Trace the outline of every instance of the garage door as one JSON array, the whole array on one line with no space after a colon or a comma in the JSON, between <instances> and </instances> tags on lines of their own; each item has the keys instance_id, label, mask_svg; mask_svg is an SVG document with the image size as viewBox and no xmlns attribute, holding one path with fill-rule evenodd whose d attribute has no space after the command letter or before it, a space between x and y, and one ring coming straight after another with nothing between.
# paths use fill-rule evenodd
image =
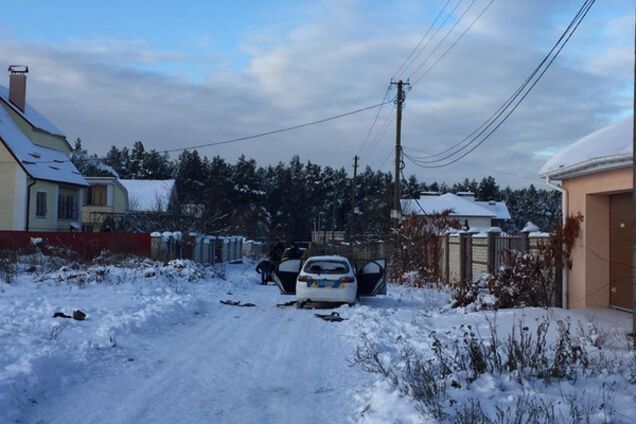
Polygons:
<instances>
[{"instance_id":1,"label":"garage door","mask_svg":"<svg viewBox=\"0 0 636 424\"><path fill-rule=\"evenodd\" d=\"M612 195L610 199L610 306L626 309L632 309L632 230L633 226L632 209L632 193Z\"/></svg>"}]
</instances>

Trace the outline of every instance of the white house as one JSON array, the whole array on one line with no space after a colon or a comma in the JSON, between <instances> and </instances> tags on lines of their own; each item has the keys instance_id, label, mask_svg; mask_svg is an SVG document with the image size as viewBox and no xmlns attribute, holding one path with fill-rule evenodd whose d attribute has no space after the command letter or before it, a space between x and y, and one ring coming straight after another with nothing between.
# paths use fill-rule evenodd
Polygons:
<instances>
[{"instance_id":1,"label":"white house","mask_svg":"<svg viewBox=\"0 0 636 424\"><path fill-rule=\"evenodd\" d=\"M127 191L128 195L128 208L131 211L146 212L167 212L174 204L176 200L176 188L174 179L160 180L119 179L119 181Z\"/></svg>"},{"instance_id":2,"label":"white house","mask_svg":"<svg viewBox=\"0 0 636 424\"><path fill-rule=\"evenodd\" d=\"M445 210L451 210L451 217L458 220L463 225L467 225L471 229L484 229L494 226L498 226L511 219L511 217L505 202L495 201L476 201L473 193L469 192L461 192L456 194L450 193L442 194L429 192L421 195L419 199L401 199L402 214L406 215L410 214L425 215L439 213Z\"/></svg>"},{"instance_id":3,"label":"white house","mask_svg":"<svg viewBox=\"0 0 636 424\"><path fill-rule=\"evenodd\" d=\"M0 230L24 230L57 231L80 230L82 196L83 188L87 186L87 182L70 160L71 147L63 133L34 108L26 102L26 79L27 67L11 66L10 71L10 89L0 86L0 183Z\"/></svg>"}]
</instances>

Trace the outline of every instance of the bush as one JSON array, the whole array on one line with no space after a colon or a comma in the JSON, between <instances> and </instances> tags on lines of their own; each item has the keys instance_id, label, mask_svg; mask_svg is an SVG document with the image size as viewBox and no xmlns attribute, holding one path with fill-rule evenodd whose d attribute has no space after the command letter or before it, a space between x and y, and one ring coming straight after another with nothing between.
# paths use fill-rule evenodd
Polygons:
<instances>
[{"instance_id":1,"label":"bush","mask_svg":"<svg viewBox=\"0 0 636 424\"><path fill-rule=\"evenodd\" d=\"M412 214L402 219L397 227L392 230L386 240L388 251L388 258L391 264L389 278L393 281L418 287L433 283L439 283L442 279L442 271L441 267L443 234L450 228L459 228L459 221L450 218L450 209L441 213L426 215L418 215Z\"/></svg>"},{"instance_id":2,"label":"bush","mask_svg":"<svg viewBox=\"0 0 636 424\"><path fill-rule=\"evenodd\" d=\"M480 309L485 307L500 308L508 308L532 306L545 307L554 305L558 287L561 267L564 262L570 269L572 265L571 253L574 243L580 232L580 216L574 217L570 216L566 220L565 226L558 222L553 232L545 242L539 242L536 253L507 250L505 254L506 259L504 264L491 275L473 281L459 282L453 285L454 306L459 307L474 304Z\"/></svg>"},{"instance_id":3,"label":"bush","mask_svg":"<svg viewBox=\"0 0 636 424\"><path fill-rule=\"evenodd\" d=\"M10 284L14 282L16 278L17 274L17 252L4 250L0 252L0 279L4 281L5 283Z\"/></svg>"},{"instance_id":4,"label":"bush","mask_svg":"<svg viewBox=\"0 0 636 424\"><path fill-rule=\"evenodd\" d=\"M448 420L456 423L559 422L581 422L581 404L573 399L565 399L563 403L569 406L569 417L562 419L555 410L555 403L523 396L518 397L514 406L497 409L496 417L488 417L477 400L453 400L451 389L469 388L472 383L483 375L506 376L523 388L538 380L547 383L558 381L567 381L574 384L580 376L591 377L601 375L607 364L606 359L600 355L592 357L588 351L588 335L581 326L579 334L574 334L569 321L556 321L555 337L547 338L552 324L546 316L533 331L521 321L515 321L511 332L504 340L498 337L495 322L489 319L489 335L483 338L471 325L462 325L463 335L456 340L443 342L434 331L429 335L431 342L431 355L424 357L419 355L402 340L397 359L382 351L364 335L352 362L362 367L365 371L381 375L389 381L397 390L413 399L422 415L429 414L439 421ZM602 408L609 411L611 399L604 394Z\"/></svg>"}]
</instances>

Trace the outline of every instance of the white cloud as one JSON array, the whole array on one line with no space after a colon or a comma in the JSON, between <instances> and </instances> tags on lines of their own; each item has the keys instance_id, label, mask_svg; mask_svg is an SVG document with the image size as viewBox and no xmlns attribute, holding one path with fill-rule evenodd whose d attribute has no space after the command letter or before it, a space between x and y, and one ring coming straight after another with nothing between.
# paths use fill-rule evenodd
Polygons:
<instances>
[{"instance_id":1,"label":"white cloud","mask_svg":"<svg viewBox=\"0 0 636 424\"><path fill-rule=\"evenodd\" d=\"M111 145L126 146L139 139L149 148L166 149L236 137L316 119L379 102L390 77L422 34L428 22L413 25L414 17L391 14L380 21L359 2L329 2L313 6L310 20L286 33L257 28L246 36L241 48L251 56L245 70L232 70L224 64L224 58L211 50L208 57L194 59L181 51L166 51L139 40L75 40L59 46L22 42L7 36L0 44L0 67L13 63L30 64L28 97L30 101L60 126L72 138L80 136L91 151L102 153ZM555 14L561 24L574 13L578 2L497 2L435 70L409 93L404 118L404 144L434 153L463 138L488 117L521 82L541 58L564 26L555 24ZM605 44L617 34L602 35L596 44L588 44L597 32L584 24L536 90L492 139L456 166L429 171L407 166L407 173L415 173L427 181L444 179L449 182L492 174L503 184L527 185L549 153L604 125L631 106L624 89L631 77L622 44L614 50ZM264 164L288 159L298 152L302 159L333 166L350 166L352 156L357 152L376 111L370 111L347 119L249 142L202 150L208 156L219 154L232 160L243 152ZM192 82L185 65L183 73L152 72L154 64L200 61L206 73L200 82ZM392 148L394 130L391 126L373 151L363 150L362 163L378 167ZM203 36L200 48L212 48L213 42ZM383 114L377 124L380 129L387 115ZM583 48L595 54L578 55ZM480 0L475 6L477 11L486 3ZM592 17L597 23L603 16ZM597 64L588 58L595 55Z\"/></svg>"}]
</instances>

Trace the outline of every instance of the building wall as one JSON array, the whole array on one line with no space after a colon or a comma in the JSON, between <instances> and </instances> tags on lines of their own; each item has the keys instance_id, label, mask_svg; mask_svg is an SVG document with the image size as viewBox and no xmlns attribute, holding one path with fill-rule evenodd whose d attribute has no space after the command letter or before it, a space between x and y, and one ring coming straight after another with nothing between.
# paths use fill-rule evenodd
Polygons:
<instances>
[{"instance_id":1,"label":"building wall","mask_svg":"<svg viewBox=\"0 0 636 424\"><path fill-rule=\"evenodd\" d=\"M43 131L34 129L32 125L13 109L2 101L0 101L0 105L7 110L13 120L30 140L35 144L63 152L68 155L72 152L65 138L61 136L54 136Z\"/></svg>"},{"instance_id":2,"label":"building wall","mask_svg":"<svg viewBox=\"0 0 636 424\"><path fill-rule=\"evenodd\" d=\"M88 181L93 185L107 185L107 206L98 206L86 205L82 207L82 225L93 225L93 231L99 231L102 222L106 215L94 214L94 212L109 213L124 213L128 211L127 197L126 193L120 185L110 181ZM86 196L86 190L84 190L83 195Z\"/></svg>"},{"instance_id":3,"label":"building wall","mask_svg":"<svg viewBox=\"0 0 636 424\"><path fill-rule=\"evenodd\" d=\"M42 181L36 181L30 190L31 195L30 198L29 223L29 231L53 231L58 229L57 220L58 194L59 192L58 184ZM37 202L37 192L45 192L47 200L46 215L45 217L38 217L36 208Z\"/></svg>"},{"instance_id":4,"label":"building wall","mask_svg":"<svg viewBox=\"0 0 636 424\"><path fill-rule=\"evenodd\" d=\"M37 180L31 188L29 219L29 231L69 231L72 223L79 227L80 225L81 213L82 189L72 186L66 186L55 183ZM77 219L58 219L58 197L62 193L74 194L76 196L80 213ZM47 212L45 217L38 217L36 208L37 202L37 192L43 192L47 193Z\"/></svg>"},{"instance_id":5,"label":"building wall","mask_svg":"<svg viewBox=\"0 0 636 424\"><path fill-rule=\"evenodd\" d=\"M457 216L452 217L458 220L462 227L467 219L470 228L488 228L492 226L492 219L487 217L479 217Z\"/></svg>"},{"instance_id":6,"label":"building wall","mask_svg":"<svg viewBox=\"0 0 636 424\"><path fill-rule=\"evenodd\" d=\"M0 144L0 180L3 184L0 188L0 230L24 230L26 218L26 174L22 168L17 164L12 156L3 144Z\"/></svg>"},{"instance_id":7,"label":"building wall","mask_svg":"<svg viewBox=\"0 0 636 424\"><path fill-rule=\"evenodd\" d=\"M568 215L582 214L583 218L580 237L576 240L572 255L572 268L568 273L568 306L572 308L597 307L609 307L609 286L610 282L609 255L609 195L632 190L632 171L630 167L564 180L563 187L568 191Z\"/></svg>"}]
</instances>

